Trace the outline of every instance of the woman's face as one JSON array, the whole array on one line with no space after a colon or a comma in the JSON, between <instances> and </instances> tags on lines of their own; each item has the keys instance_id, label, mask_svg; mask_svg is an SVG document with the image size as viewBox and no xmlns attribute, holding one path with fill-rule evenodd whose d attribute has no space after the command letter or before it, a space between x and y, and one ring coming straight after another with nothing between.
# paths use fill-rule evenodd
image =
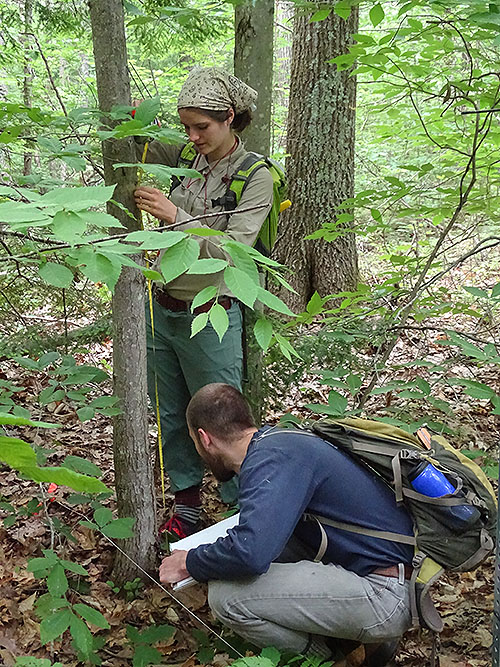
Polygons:
<instances>
[{"instance_id":1,"label":"woman's face","mask_svg":"<svg viewBox=\"0 0 500 667\"><path fill-rule=\"evenodd\" d=\"M208 157L212 156L218 158L223 156L231 147L234 141L234 137L230 127L235 114L231 108L228 112L228 118L222 122L217 121L205 115L200 111L196 109L186 108L180 108L179 113L180 121L184 126L186 133L191 141L195 144L198 152Z\"/></svg>"}]
</instances>

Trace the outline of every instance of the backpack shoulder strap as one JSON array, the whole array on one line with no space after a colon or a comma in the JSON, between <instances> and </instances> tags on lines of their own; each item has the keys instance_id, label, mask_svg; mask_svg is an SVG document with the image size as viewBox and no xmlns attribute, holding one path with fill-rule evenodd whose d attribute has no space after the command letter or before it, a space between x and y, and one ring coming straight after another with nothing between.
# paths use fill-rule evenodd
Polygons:
<instances>
[{"instance_id":1,"label":"backpack shoulder strap","mask_svg":"<svg viewBox=\"0 0 500 667\"><path fill-rule=\"evenodd\" d=\"M191 168L198 154L195 147L193 142L188 142L182 147L181 151L177 160L177 168ZM170 193L181 184L181 180L177 175L173 175L171 179L171 184Z\"/></svg>"},{"instance_id":2,"label":"backpack shoulder strap","mask_svg":"<svg viewBox=\"0 0 500 667\"><path fill-rule=\"evenodd\" d=\"M244 158L236 172L232 175L230 183L225 194L217 199L212 200L212 205L217 206L222 206L226 210L234 210L238 205L241 199L243 193L249 182L253 176L260 168L265 167L269 168L267 160L263 155L253 152L249 152Z\"/></svg>"},{"instance_id":3,"label":"backpack shoulder strap","mask_svg":"<svg viewBox=\"0 0 500 667\"><path fill-rule=\"evenodd\" d=\"M180 153L177 163L177 167L191 167L198 154L196 150L193 142L187 142L183 147Z\"/></svg>"}]
</instances>

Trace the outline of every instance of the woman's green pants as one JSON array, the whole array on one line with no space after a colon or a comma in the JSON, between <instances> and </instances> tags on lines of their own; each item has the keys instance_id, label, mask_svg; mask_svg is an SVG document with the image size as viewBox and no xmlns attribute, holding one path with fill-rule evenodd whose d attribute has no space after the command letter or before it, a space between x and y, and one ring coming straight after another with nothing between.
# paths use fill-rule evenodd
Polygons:
<instances>
[{"instance_id":1,"label":"woman's green pants","mask_svg":"<svg viewBox=\"0 0 500 667\"><path fill-rule=\"evenodd\" d=\"M242 313L237 301L228 309L229 327L221 341L210 323L191 339L191 323L195 316L188 311L174 312L163 307L153 300L154 338L152 332L149 303L146 310L147 356L148 360L148 393L156 413L155 380L157 382L164 466L169 478L171 491L175 492L201 483L204 472L204 464L199 456L189 435L185 418L185 412L191 396L204 385L215 382L227 383L241 390L242 370ZM237 499L237 480L221 485L220 495L224 501L230 503Z\"/></svg>"}]
</instances>

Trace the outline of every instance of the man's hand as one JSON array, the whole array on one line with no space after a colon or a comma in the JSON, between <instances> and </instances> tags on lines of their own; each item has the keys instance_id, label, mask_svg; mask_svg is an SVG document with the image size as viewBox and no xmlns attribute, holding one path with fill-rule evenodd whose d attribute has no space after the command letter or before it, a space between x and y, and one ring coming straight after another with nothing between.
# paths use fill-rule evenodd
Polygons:
<instances>
[{"instance_id":1,"label":"man's hand","mask_svg":"<svg viewBox=\"0 0 500 667\"><path fill-rule=\"evenodd\" d=\"M175 583L184 579L190 576L186 566L187 551L183 550L175 550L171 555L164 558L159 569L159 574L160 582L165 583Z\"/></svg>"},{"instance_id":2,"label":"man's hand","mask_svg":"<svg viewBox=\"0 0 500 667\"><path fill-rule=\"evenodd\" d=\"M140 186L134 193L137 207L146 212L161 220L171 224L175 222L177 211L177 207L159 190L155 188L144 186Z\"/></svg>"}]
</instances>

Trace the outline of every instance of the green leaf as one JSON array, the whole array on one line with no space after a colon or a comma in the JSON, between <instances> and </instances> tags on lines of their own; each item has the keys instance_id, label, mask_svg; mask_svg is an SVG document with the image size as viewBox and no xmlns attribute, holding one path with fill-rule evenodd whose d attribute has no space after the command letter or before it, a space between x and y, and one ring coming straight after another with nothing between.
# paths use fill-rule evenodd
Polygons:
<instances>
[{"instance_id":1,"label":"green leaf","mask_svg":"<svg viewBox=\"0 0 500 667\"><path fill-rule=\"evenodd\" d=\"M94 511L94 521L101 527L111 522L113 519L112 511L107 508L101 507Z\"/></svg>"},{"instance_id":2,"label":"green leaf","mask_svg":"<svg viewBox=\"0 0 500 667\"><path fill-rule=\"evenodd\" d=\"M134 532L133 528L135 519L129 517L117 519L106 525L101 528L101 532L108 537L112 538L121 539L129 538L134 536Z\"/></svg>"},{"instance_id":3,"label":"green leaf","mask_svg":"<svg viewBox=\"0 0 500 667\"><path fill-rule=\"evenodd\" d=\"M74 615L70 610L66 608L55 612L41 622L40 627L40 638L42 645L49 643L62 635L69 627Z\"/></svg>"},{"instance_id":4,"label":"green leaf","mask_svg":"<svg viewBox=\"0 0 500 667\"><path fill-rule=\"evenodd\" d=\"M490 400L496 396L496 392L490 387L480 382L468 380L461 380L460 382L464 387L465 392L470 396L474 398L481 399L486 399Z\"/></svg>"},{"instance_id":5,"label":"green leaf","mask_svg":"<svg viewBox=\"0 0 500 667\"><path fill-rule=\"evenodd\" d=\"M250 308L252 308L255 302L260 286L251 280L246 272L238 268L228 266L224 272L224 280L227 286L230 290L239 300Z\"/></svg>"},{"instance_id":6,"label":"green leaf","mask_svg":"<svg viewBox=\"0 0 500 667\"><path fill-rule=\"evenodd\" d=\"M55 424L38 421L34 421L29 418L21 416L3 413L4 412L0 412L0 424L9 425L26 425L39 427L46 428L60 428L61 424Z\"/></svg>"},{"instance_id":7,"label":"green leaf","mask_svg":"<svg viewBox=\"0 0 500 667\"><path fill-rule=\"evenodd\" d=\"M158 626L153 626L141 632L140 637L141 642L149 644L155 643L159 641L164 641L169 639L175 634L176 628L167 624L163 624Z\"/></svg>"},{"instance_id":8,"label":"green leaf","mask_svg":"<svg viewBox=\"0 0 500 667\"><path fill-rule=\"evenodd\" d=\"M306 307L307 312L311 315L315 315L319 314L322 310L323 306L323 300L316 290L308 303Z\"/></svg>"},{"instance_id":9,"label":"green leaf","mask_svg":"<svg viewBox=\"0 0 500 667\"><path fill-rule=\"evenodd\" d=\"M71 211L81 211L91 207L101 205L107 202L112 196L116 185L109 186L68 187L58 187L43 195L37 202L37 206L51 206L56 205Z\"/></svg>"},{"instance_id":10,"label":"green leaf","mask_svg":"<svg viewBox=\"0 0 500 667\"><path fill-rule=\"evenodd\" d=\"M150 646L138 645L135 650L132 663L133 667L146 667L153 664L159 664L162 658L161 654L158 650Z\"/></svg>"},{"instance_id":11,"label":"green leaf","mask_svg":"<svg viewBox=\"0 0 500 667\"><path fill-rule=\"evenodd\" d=\"M42 224L43 226L47 225L51 222L51 218L44 212L39 210L32 205L34 204L21 204L17 202L2 202L0 205L0 222L4 222L13 226L20 223L33 223Z\"/></svg>"},{"instance_id":12,"label":"green leaf","mask_svg":"<svg viewBox=\"0 0 500 667\"><path fill-rule=\"evenodd\" d=\"M64 265L52 262L48 262L39 267L39 275L45 282L56 287L63 288L69 287L73 281L73 274L71 270Z\"/></svg>"},{"instance_id":13,"label":"green leaf","mask_svg":"<svg viewBox=\"0 0 500 667\"><path fill-rule=\"evenodd\" d=\"M202 175L197 171L193 169L185 168L169 167L165 165L147 163L147 164L130 165L124 164L113 165L116 168L122 166L139 166L141 170L154 176L165 186L170 186L172 176L183 177L188 177L192 179L202 178Z\"/></svg>"},{"instance_id":14,"label":"green leaf","mask_svg":"<svg viewBox=\"0 0 500 667\"><path fill-rule=\"evenodd\" d=\"M491 297L496 297L500 296L500 282L499 282L492 288Z\"/></svg>"},{"instance_id":15,"label":"green leaf","mask_svg":"<svg viewBox=\"0 0 500 667\"><path fill-rule=\"evenodd\" d=\"M84 458L71 455L65 456L65 458L61 465L61 466L83 474L88 475L95 477L101 477L103 473L98 466Z\"/></svg>"},{"instance_id":16,"label":"green leaf","mask_svg":"<svg viewBox=\"0 0 500 667\"><path fill-rule=\"evenodd\" d=\"M141 243L140 248L147 250L157 250L172 247L186 238L186 234L180 231L169 231L161 232L145 230L140 230L129 233L126 238L127 242Z\"/></svg>"},{"instance_id":17,"label":"green leaf","mask_svg":"<svg viewBox=\"0 0 500 667\"><path fill-rule=\"evenodd\" d=\"M91 401L90 406L96 409L111 407L115 406L119 402L119 398L116 396L112 396L104 395L96 398Z\"/></svg>"},{"instance_id":18,"label":"green leaf","mask_svg":"<svg viewBox=\"0 0 500 667\"><path fill-rule=\"evenodd\" d=\"M118 219L111 215L102 211L83 211L78 214L78 217L86 223L104 229L123 227L123 226L118 220Z\"/></svg>"},{"instance_id":19,"label":"green leaf","mask_svg":"<svg viewBox=\"0 0 500 667\"><path fill-rule=\"evenodd\" d=\"M162 274L154 270L148 269L142 269L142 274L143 272L144 277L150 281L160 282L163 283L163 278Z\"/></svg>"},{"instance_id":20,"label":"green leaf","mask_svg":"<svg viewBox=\"0 0 500 667\"><path fill-rule=\"evenodd\" d=\"M81 408L76 411L79 418L82 423L91 419L95 416L95 410L89 406L86 406Z\"/></svg>"},{"instance_id":21,"label":"green leaf","mask_svg":"<svg viewBox=\"0 0 500 667\"><path fill-rule=\"evenodd\" d=\"M327 8L321 9L315 12L312 16L310 20L310 22L314 22L321 21L327 18L330 14L332 10L331 6L330 8Z\"/></svg>"},{"instance_id":22,"label":"green leaf","mask_svg":"<svg viewBox=\"0 0 500 667\"><path fill-rule=\"evenodd\" d=\"M88 572L80 564L65 560L61 560L60 562L64 568L66 570L76 574L84 576L88 576Z\"/></svg>"},{"instance_id":23,"label":"green leaf","mask_svg":"<svg viewBox=\"0 0 500 667\"><path fill-rule=\"evenodd\" d=\"M19 471L34 481L52 483L67 486L76 491L95 493L110 491L100 480L82 475L61 467L36 467L36 454L26 442L17 439L0 436L0 460L6 463L11 467Z\"/></svg>"},{"instance_id":24,"label":"green leaf","mask_svg":"<svg viewBox=\"0 0 500 667\"><path fill-rule=\"evenodd\" d=\"M276 648L272 647L267 647L261 650L261 657L265 658L271 661L274 666L278 665L281 659L281 653Z\"/></svg>"},{"instance_id":25,"label":"green leaf","mask_svg":"<svg viewBox=\"0 0 500 667\"><path fill-rule=\"evenodd\" d=\"M254 327L254 334L257 342L263 351L267 350L270 344L272 337L273 332L273 328L272 324L268 319L264 318L260 318L255 321Z\"/></svg>"},{"instance_id":26,"label":"green leaf","mask_svg":"<svg viewBox=\"0 0 500 667\"><path fill-rule=\"evenodd\" d=\"M227 330L229 325L229 321L228 317L227 312L220 304L216 303L212 306L209 312L209 319L221 342L224 335Z\"/></svg>"},{"instance_id":27,"label":"green leaf","mask_svg":"<svg viewBox=\"0 0 500 667\"><path fill-rule=\"evenodd\" d=\"M62 565L58 563L54 567L49 574L47 578L47 584L49 593L54 597L62 597L66 592L68 588L68 582Z\"/></svg>"},{"instance_id":28,"label":"green leaf","mask_svg":"<svg viewBox=\"0 0 500 667\"><path fill-rule=\"evenodd\" d=\"M182 241L167 249L163 255L160 262L160 266L163 277L167 284L183 273L198 259L200 249L199 245L193 238L185 237Z\"/></svg>"},{"instance_id":29,"label":"green leaf","mask_svg":"<svg viewBox=\"0 0 500 667\"><path fill-rule=\"evenodd\" d=\"M490 297L488 291L483 289L471 286L470 287L466 286L462 288L472 295L481 298L486 298Z\"/></svg>"},{"instance_id":30,"label":"green leaf","mask_svg":"<svg viewBox=\"0 0 500 667\"><path fill-rule=\"evenodd\" d=\"M484 351L474 345L467 339L452 331L445 331L448 340L443 340L437 341L441 344L450 344L459 346L463 353L474 358L482 360L488 360L488 355L485 354Z\"/></svg>"},{"instance_id":31,"label":"green leaf","mask_svg":"<svg viewBox=\"0 0 500 667\"><path fill-rule=\"evenodd\" d=\"M193 300L191 306L191 311L193 312L195 308L206 303L215 297L217 293L217 288L214 286L207 286L196 295Z\"/></svg>"},{"instance_id":32,"label":"green leaf","mask_svg":"<svg viewBox=\"0 0 500 667\"><path fill-rule=\"evenodd\" d=\"M81 603L77 603L73 605L73 610L81 616L88 622L100 628L105 629L109 629L110 625L102 613L91 607L85 604Z\"/></svg>"},{"instance_id":33,"label":"green leaf","mask_svg":"<svg viewBox=\"0 0 500 667\"><path fill-rule=\"evenodd\" d=\"M204 237L213 236L224 236L224 232L220 230L213 229L200 227L201 228L190 228L185 230L185 233L188 234Z\"/></svg>"},{"instance_id":34,"label":"green leaf","mask_svg":"<svg viewBox=\"0 0 500 667\"><path fill-rule=\"evenodd\" d=\"M91 655L93 651L93 638L86 624L79 618L73 614L70 623L70 630L75 646L79 652L88 659Z\"/></svg>"},{"instance_id":35,"label":"green leaf","mask_svg":"<svg viewBox=\"0 0 500 667\"><path fill-rule=\"evenodd\" d=\"M263 257L253 248L249 248L249 247L231 240L224 243L224 248L230 256L233 261L235 267L247 273L252 282L259 285L259 271L254 258ZM272 265L279 266L275 261Z\"/></svg>"},{"instance_id":36,"label":"green leaf","mask_svg":"<svg viewBox=\"0 0 500 667\"><path fill-rule=\"evenodd\" d=\"M385 13L380 3L376 3L371 9L369 13L370 20L373 26L375 27L381 23L385 16Z\"/></svg>"},{"instance_id":37,"label":"green leaf","mask_svg":"<svg viewBox=\"0 0 500 667\"><path fill-rule=\"evenodd\" d=\"M338 392L334 390L330 390L328 398L328 404L336 414L340 415L344 414L348 403L347 399Z\"/></svg>"},{"instance_id":38,"label":"green leaf","mask_svg":"<svg viewBox=\"0 0 500 667\"><path fill-rule=\"evenodd\" d=\"M67 254L76 259L82 273L94 282L105 282L112 292L121 272L121 265L119 260L113 261L108 257L89 247L82 247Z\"/></svg>"},{"instance_id":39,"label":"green leaf","mask_svg":"<svg viewBox=\"0 0 500 667\"><path fill-rule=\"evenodd\" d=\"M41 405L46 405L52 402L60 401L64 398L66 394L65 390L59 389L53 386L49 386L40 392L38 399Z\"/></svg>"},{"instance_id":40,"label":"green leaf","mask_svg":"<svg viewBox=\"0 0 500 667\"><path fill-rule=\"evenodd\" d=\"M189 269L187 273L190 274L213 274L223 270L228 266L228 261L221 259L217 259L210 258L206 259L199 259L194 262Z\"/></svg>"},{"instance_id":41,"label":"green leaf","mask_svg":"<svg viewBox=\"0 0 500 667\"><path fill-rule=\"evenodd\" d=\"M82 237L86 230L87 224L84 219L77 214L71 211L67 211L63 210L56 213L51 226L53 234L59 239L68 243L78 242L82 240Z\"/></svg>"},{"instance_id":42,"label":"green leaf","mask_svg":"<svg viewBox=\"0 0 500 667\"><path fill-rule=\"evenodd\" d=\"M161 102L159 97L153 97L155 98L144 99L135 111L134 120L137 120L146 125L152 124L161 110Z\"/></svg>"},{"instance_id":43,"label":"green leaf","mask_svg":"<svg viewBox=\"0 0 500 667\"><path fill-rule=\"evenodd\" d=\"M197 315L192 321L191 326L191 338L195 336L198 333L207 325L209 316L209 312L202 312Z\"/></svg>"},{"instance_id":44,"label":"green leaf","mask_svg":"<svg viewBox=\"0 0 500 667\"><path fill-rule=\"evenodd\" d=\"M288 360L292 362L292 355L300 359L301 357L293 347L288 339L281 335L276 332L275 331L274 335L277 342L279 346L281 351Z\"/></svg>"},{"instance_id":45,"label":"green leaf","mask_svg":"<svg viewBox=\"0 0 500 667\"><path fill-rule=\"evenodd\" d=\"M264 289L259 287L258 290L258 298L262 303L266 305L270 308L276 311L289 316L294 316L294 314L283 301L273 294Z\"/></svg>"},{"instance_id":46,"label":"green leaf","mask_svg":"<svg viewBox=\"0 0 500 667\"><path fill-rule=\"evenodd\" d=\"M27 570L34 573L39 572L45 571L52 568L55 564L54 559L45 557L46 558L34 558L29 560L27 566Z\"/></svg>"},{"instance_id":47,"label":"green leaf","mask_svg":"<svg viewBox=\"0 0 500 667\"><path fill-rule=\"evenodd\" d=\"M44 369L55 361L60 359L60 353L55 351L53 352L45 353L40 357L38 361L38 365L40 369Z\"/></svg>"}]
</instances>

